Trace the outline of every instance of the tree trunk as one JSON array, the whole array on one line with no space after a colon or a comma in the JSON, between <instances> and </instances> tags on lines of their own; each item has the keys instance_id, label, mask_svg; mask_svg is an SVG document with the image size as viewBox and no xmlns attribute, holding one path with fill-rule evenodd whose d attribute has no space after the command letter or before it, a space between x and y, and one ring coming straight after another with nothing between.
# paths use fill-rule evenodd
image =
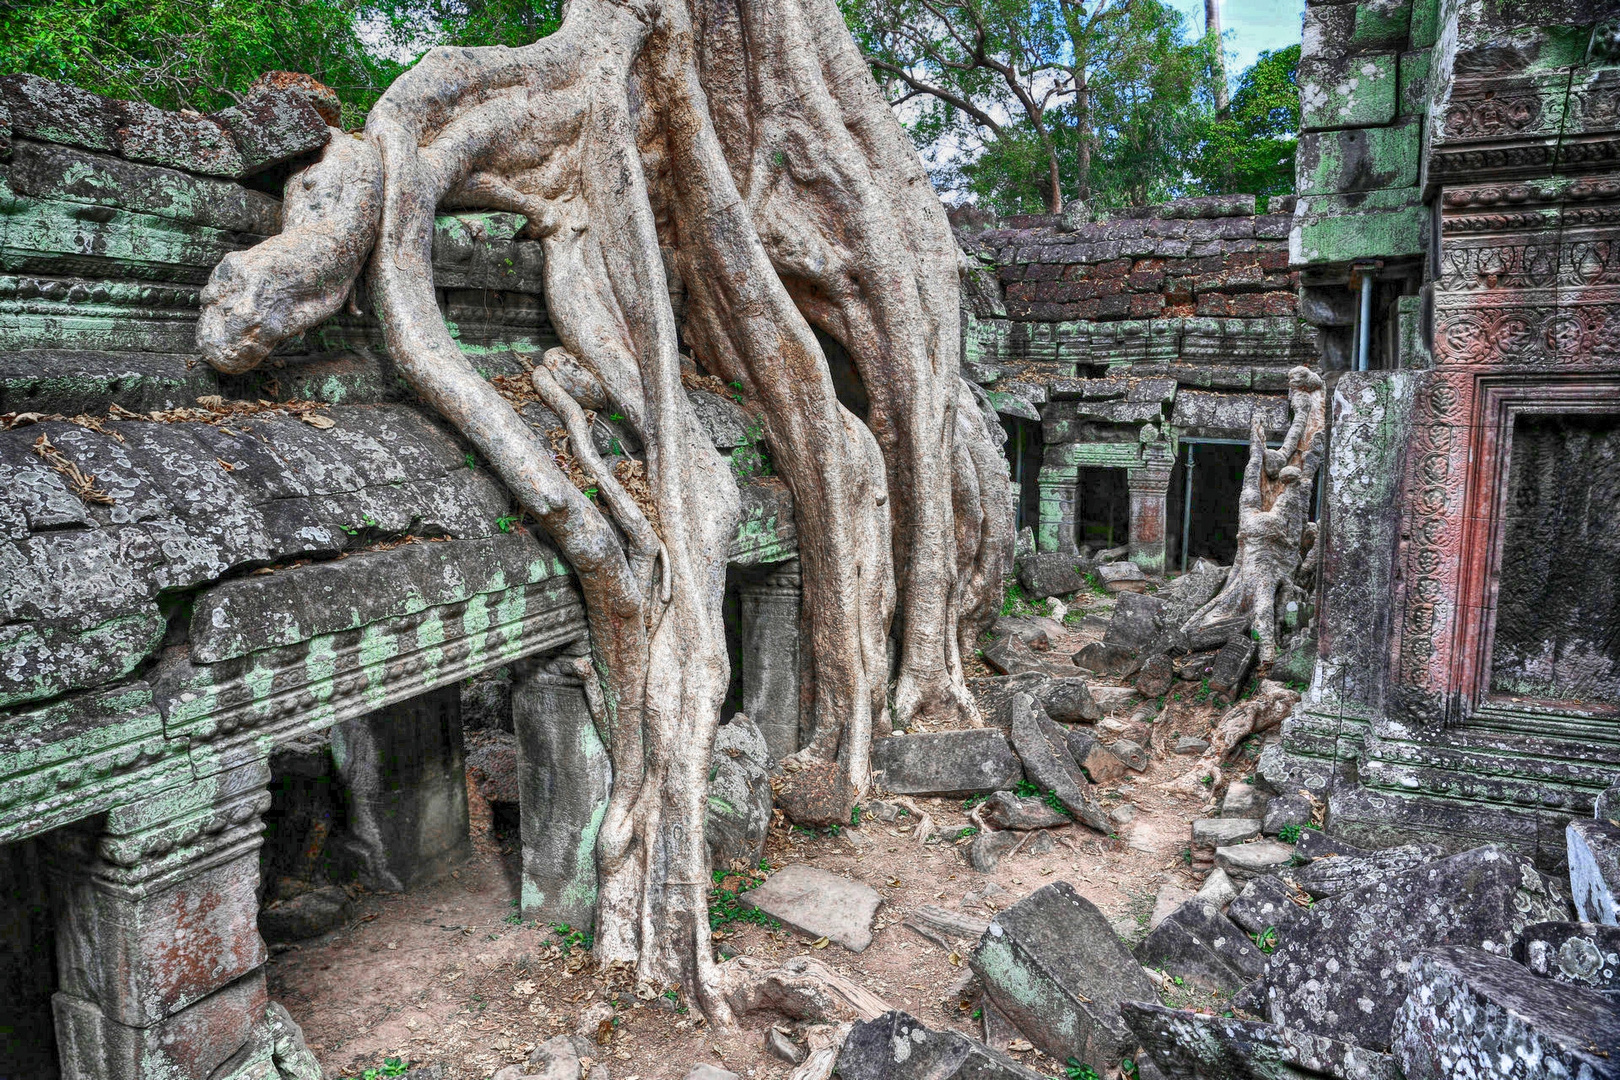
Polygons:
<instances>
[{"instance_id":1,"label":"tree trunk","mask_svg":"<svg viewBox=\"0 0 1620 1080\"><path fill-rule=\"evenodd\" d=\"M961 634L981 625L1012 551L1005 469L959 375L958 249L919 159L871 78L832 0L740 0L689 7L684 0L573 0L557 33L524 48L434 49L386 91L358 138L336 132L321 160L288 180L283 233L219 264L206 291L198 344L216 367L239 372L337 310L363 269L392 359L414 390L475 445L574 568L585 600L615 777L598 847L597 958L633 964L641 983L682 991L718 1024L731 1017L709 944L704 826L708 767L729 672L721 613L727 551L740 519L736 478L705 436L681 383L682 344L705 370L742 386L749 409L760 411L775 464L794 495L815 697L808 741L781 802L798 821L843 822L868 781L870 738L887 725L888 635L898 605L901 647L893 699L899 719L978 719L961 670ZM545 442L463 356L436 306L430 265L434 214L442 207L517 211L545 246L547 309L562 343L534 369L534 389L568 426L581 482L576 488ZM643 444L651 505L638 504L591 450L582 405L613 407ZM834 336L851 355L872 401L865 423L840 406L814 330Z\"/></svg>"},{"instance_id":2,"label":"tree trunk","mask_svg":"<svg viewBox=\"0 0 1620 1080\"><path fill-rule=\"evenodd\" d=\"M1225 117L1229 107L1229 95L1222 38L1222 26L1220 12L1220 0L1204 0L1206 20L1206 34L1213 36L1216 53L1216 72L1215 102L1217 115Z\"/></svg>"}]
</instances>

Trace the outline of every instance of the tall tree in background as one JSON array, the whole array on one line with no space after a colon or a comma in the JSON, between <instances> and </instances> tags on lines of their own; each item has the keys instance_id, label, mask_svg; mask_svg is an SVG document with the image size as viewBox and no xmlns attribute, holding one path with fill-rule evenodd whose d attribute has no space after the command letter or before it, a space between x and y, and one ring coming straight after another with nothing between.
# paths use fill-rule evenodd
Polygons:
<instances>
[{"instance_id":1,"label":"tall tree in background","mask_svg":"<svg viewBox=\"0 0 1620 1080\"><path fill-rule=\"evenodd\" d=\"M1261 53L1257 61L1240 76L1228 109L1209 126L1198 157L1197 175L1203 187L1212 193L1245 192L1266 196L1292 192L1295 181L1295 149L1300 120L1299 95L1297 81L1300 47L1296 46Z\"/></svg>"}]
</instances>

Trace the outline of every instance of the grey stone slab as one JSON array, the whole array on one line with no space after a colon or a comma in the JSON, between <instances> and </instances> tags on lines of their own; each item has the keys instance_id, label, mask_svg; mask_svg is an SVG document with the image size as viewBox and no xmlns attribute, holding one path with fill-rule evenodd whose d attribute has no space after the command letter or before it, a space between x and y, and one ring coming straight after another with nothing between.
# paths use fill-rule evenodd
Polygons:
<instances>
[{"instance_id":1,"label":"grey stone slab","mask_svg":"<svg viewBox=\"0 0 1620 1080\"><path fill-rule=\"evenodd\" d=\"M982 649L983 658L991 667L1005 675L1014 675L1026 673L1049 673L1048 662L1030 646L1022 636L1008 634L996 638Z\"/></svg>"},{"instance_id":2,"label":"grey stone slab","mask_svg":"<svg viewBox=\"0 0 1620 1080\"><path fill-rule=\"evenodd\" d=\"M1568 907L1550 880L1538 873L1528 858L1488 845L1426 865L1315 904L1297 915L1272 956L1266 977L1268 1016L1274 1022L1377 1049L1389 1046L1390 1026L1408 991L1402 973L1423 950L1442 945L1465 945L1506 955L1523 929L1533 923L1568 919Z\"/></svg>"},{"instance_id":3,"label":"grey stone slab","mask_svg":"<svg viewBox=\"0 0 1620 1080\"><path fill-rule=\"evenodd\" d=\"M1103 712L1092 695L1087 680L1078 676L1051 679L1034 692L1049 716L1054 720L1067 723L1101 720Z\"/></svg>"},{"instance_id":4,"label":"grey stone slab","mask_svg":"<svg viewBox=\"0 0 1620 1080\"><path fill-rule=\"evenodd\" d=\"M1142 650L1155 640L1164 627L1163 614L1165 603L1155 596L1133 593L1122 593L1116 601L1104 642L1137 651Z\"/></svg>"},{"instance_id":5,"label":"grey stone slab","mask_svg":"<svg viewBox=\"0 0 1620 1080\"><path fill-rule=\"evenodd\" d=\"M853 1025L838 1055L834 1071L843 1080L1042 1080L1041 1075L985 1044L952 1030L932 1031L904 1012L892 1011L871 1020Z\"/></svg>"},{"instance_id":6,"label":"grey stone slab","mask_svg":"<svg viewBox=\"0 0 1620 1080\"><path fill-rule=\"evenodd\" d=\"M1293 847L1273 840L1216 847L1216 863L1236 880L1245 882L1257 875L1273 873L1290 865L1294 856Z\"/></svg>"},{"instance_id":7,"label":"grey stone slab","mask_svg":"<svg viewBox=\"0 0 1620 1080\"><path fill-rule=\"evenodd\" d=\"M262 908L258 917L258 930L267 943L290 942L316 937L339 927L348 919L352 911L352 903L344 890L337 886L325 886Z\"/></svg>"},{"instance_id":8,"label":"grey stone slab","mask_svg":"<svg viewBox=\"0 0 1620 1080\"><path fill-rule=\"evenodd\" d=\"M1302 828L1313 820L1314 808L1312 802L1300 795L1284 795L1273 799L1267 806L1262 822L1262 832L1268 836L1276 836L1282 829L1292 826L1301 828L1301 836L1306 830Z\"/></svg>"},{"instance_id":9,"label":"grey stone slab","mask_svg":"<svg viewBox=\"0 0 1620 1080\"><path fill-rule=\"evenodd\" d=\"M1224 908L1238 897L1238 888L1226 871L1219 867L1215 867L1209 873L1197 894L1200 899L1214 904L1218 908Z\"/></svg>"},{"instance_id":10,"label":"grey stone slab","mask_svg":"<svg viewBox=\"0 0 1620 1080\"><path fill-rule=\"evenodd\" d=\"M1306 827L1301 829L1295 846L1296 852L1300 857L1310 860L1336 856L1359 857L1371 854L1371 852L1350 844L1319 829Z\"/></svg>"},{"instance_id":11,"label":"grey stone slab","mask_svg":"<svg viewBox=\"0 0 1620 1080\"><path fill-rule=\"evenodd\" d=\"M1583 922L1547 922L1527 926L1513 946L1513 958L1537 975L1586 987L1620 997L1620 927Z\"/></svg>"},{"instance_id":12,"label":"grey stone slab","mask_svg":"<svg viewBox=\"0 0 1620 1080\"><path fill-rule=\"evenodd\" d=\"M975 697L985 724L1008 731L1011 724L1011 705L1013 697L1021 692L1042 700L1049 691L1048 685L1053 679L1042 671L1032 671L1013 675L968 679L968 687Z\"/></svg>"},{"instance_id":13,"label":"grey stone slab","mask_svg":"<svg viewBox=\"0 0 1620 1080\"><path fill-rule=\"evenodd\" d=\"M1593 819L1571 821L1566 829L1570 882L1577 915L1581 920L1609 925L1620 923L1620 869L1620 826Z\"/></svg>"},{"instance_id":14,"label":"grey stone slab","mask_svg":"<svg viewBox=\"0 0 1620 1080\"><path fill-rule=\"evenodd\" d=\"M1131 1049L1133 1038L1120 1015L1121 1001L1155 999L1154 987L1116 934L1105 915L1063 881L1043 887L997 915L969 958L988 995L1036 1047L1059 1062L1073 1057L1097 1070L1112 1068Z\"/></svg>"},{"instance_id":15,"label":"grey stone slab","mask_svg":"<svg viewBox=\"0 0 1620 1080\"><path fill-rule=\"evenodd\" d=\"M1620 823L1620 781L1605 789L1596 797L1594 804L1594 819L1602 820Z\"/></svg>"},{"instance_id":16,"label":"grey stone slab","mask_svg":"<svg viewBox=\"0 0 1620 1080\"><path fill-rule=\"evenodd\" d=\"M1242 929L1255 934L1262 933L1269 927L1282 929L1302 908L1293 902L1291 891L1278 877L1268 875L1255 878L1249 882L1231 903L1226 912L1227 916Z\"/></svg>"},{"instance_id":17,"label":"grey stone slab","mask_svg":"<svg viewBox=\"0 0 1620 1080\"><path fill-rule=\"evenodd\" d=\"M738 861L745 869L755 867L763 856L773 805L769 771L771 759L763 734L747 717L739 713L719 728L711 763L705 831L712 870L732 869Z\"/></svg>"},{"instance_id":18,"label":"grey stone slab","mask_svg":"<svg viewBox=\"0 0 1620 1080\"><path fill-rule=\"evenodd\" d=\"M1081 822L1105 834L1111 830L1108 820L1090 792L1090 785L1078 762L1073 758L1067 745L1067 733L1042 713L1034 701L1026 695L1018 695L1014 700L1012 711L1012 745L1031 781L1039 788L1053 792L1059 801Z\"/></svg>"},{"instance_id":19,"label":"grey stone slab","mask_svg":"<svg viewBox=\"0 0 1620 1080\"><path fill-rule=\"evenodd\" d=\"M853 952L862 952L872 942L872 923L883 898L866 884L819 869L796 864L788 866L774 874L762 885L741 895L738 901L746 908L757 908L798 932L813 938L826 937Z\"/></svg>"},{"instance_id":20,"label":"grey stone slab","mask_svg":"<svg viewBox=\"0 0 1620 1080\"><path fill-rule=\"evenodd\" d=\"M1001 859L1018 847L1025 838L1025 834L1013 831L991 830L980 830L970 841L968 852L969 864L979 873L992 873L997 867Z\"/></svg>"},{"instance_id":21,"label":"grey stone slab","mask_svg":"<svg viewBox=\"0 0 1620 1080\"><path fill-rule=\"evenodd\" d=\"M1261 823L1259 819L1248 818L1220 817L1197 819L1192 824L1192 836L1194 844L1212 847L1220 847L1238 843L1261 836Z\"/></svg>"},{"instance_id":22,"label":"grey stone slab","mask_svg":"<svg viewBox=\"0 0 1620 1080\"><path fill-rule=\"evenodd\" d=\"M1026 594L1034 600L1055 596L1066 596L1090 588L1086 575L1090 568L1088 562L1076 556L1055 552L1043 552L1024 556L1019 560L1017 569L1020 582Z\"/></svg>"},{"instance_id":23,"label":"grey stone slab","mask_svg":"<svg viewBox=\"0 0 1620 1080\"><path fill-rule=\"evenodd\" d=\"M1143 1064L1152 1063L1167 1080L1302 1080L1402 1080L1392 1057L1350 1044L1267 1023L1167 1008L1153 1002L1133 1002L1124 1006L1123 1015L1146 1051Z\"/></svg>"},{"instance_id":24,"label":"grey stone slab","mask_svg":"<svg viewBox=\"0 0 1620 1080\"><path fill-rule=\"evenodd\" d=\"M1141 658L1137 650L1123 645L1102 641L1088 643L1073 655L1072 660L1076 666L1097 674L1125 678L1135 673L1141 667Z\"/></svg>"},{"instance_id":25,"label":"grey stone slab","mask_svg":"<svg viewBox=\"0 0 1620 1080\"><path fill-rule=\"evenodd\" d=\"M1230 996L1261 974L1266 960L1243 931L1222 914L1217 904L1196 897L1175 910L1136 947L1133 954L1143 966L1157 969L1192 986Z\"/></svg>"},{"instance_id":26,"label":"grey stone slab","mask_svg":"<svg viewBox=\"0 0 1620 1080\"><path fill-rule=\"evenodd\" d=\"M1262 818L1269 796L1251 784L1241 781L1231 781L1221 802L1220 813L1223 818Z\"/></svg>"},{"instance_id":27,"label":"grey stone slab","mask_svg":"<svg viewBox=\"0 0 1620 1080\"><path fill-rule=\"evenodd\" d=\"M900 794L956 796L995 792L1013 787L1023 778L1024 768L1004 734L992 728L892 736L875 741L872 752L874 780L885 789Z\"/></svg>"},{"instance_id":28,"label":"grey stone slab","mask_svg":"<svg viewBox=\"0 0 1620 1080\"><path fill-rule=\"evenodd\" d=\"M1393 1020L1392 1049L1408 1080L1450 1080L1455 1077L1474 1076L1516 1080L1568 1077L1584 1080L1616 1080L1620 1073L1620 1004L1596 991L1543 979L1508 959L1465 945L1431 949L1414 958L1408 981L1411 990Z\"/></svg>"},{"instance_id":29,"label":"grey stone slab","mask_svg":"<svg viewBox=\"0 0 1620 1080\"><path fill-rule=\"evenodd\" d=\"M1007 791L998 791L983 804L979 812L981 818L998 829L1033 830L1065 826L1072 820L1069 816L1054 809L1041 798L1036 796L1018 797Z\"/></svg>"},{"instance_id":30,"label":"grey stone slab","mask_svg":"<svg viewBox=\"0 0 1620 1080\"><path fill-rule=\"evenodd\" d=\"M1339 856L1319 857L1293 875L1300 885L1313 897L1319 899L1347 892L1439 859L1445 855L1445 849L1437 844L1413 844L1374 852L1361 856Z\"/></svg>"}]
</instances>

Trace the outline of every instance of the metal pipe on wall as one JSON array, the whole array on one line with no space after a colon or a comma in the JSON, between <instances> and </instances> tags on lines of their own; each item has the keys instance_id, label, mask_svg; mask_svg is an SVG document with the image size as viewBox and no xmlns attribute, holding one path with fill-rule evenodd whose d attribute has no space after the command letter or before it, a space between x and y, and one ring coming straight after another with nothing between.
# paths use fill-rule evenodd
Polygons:
<instances>
[{"instance_id":1,"label":"metal pipe on wall","mask_svg":"<svg viewBox=\"0 0 1620 1080\"><path fill-rule=\"evenodd\" d=\"M1356 370L1363 372L1369 370L1369 353L1373 292L1373 276L1369 269L1363 268L1360 277L1360 315L1357 328L1357 363Z\"/></svg>"},{"instance_id":2,"label":"metal pipe on wall","mask_svg":"<svg viewBox=\"0 0 1620 1080\"><path fill-rule=\"evenodd\" d=\"M1185 487L1180 560L1182 574L1187 571L1190 536L1191 501L1193 482L1193 469L1195 465L1195 443L1185 443L1187 450L1187 457L1185 469Z\"/></svg>"}]
</instances>

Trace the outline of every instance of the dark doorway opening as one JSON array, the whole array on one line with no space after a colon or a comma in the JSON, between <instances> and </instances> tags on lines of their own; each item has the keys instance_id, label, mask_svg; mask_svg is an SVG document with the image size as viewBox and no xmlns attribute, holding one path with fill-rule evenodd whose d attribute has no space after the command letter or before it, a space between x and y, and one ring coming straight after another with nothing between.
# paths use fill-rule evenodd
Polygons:
<instances>
[{"instance_id":1,"label":"dark doorway opening","mask_svg":"<svg viewBox=\"0 0 1620 1080\"><path fill-rule=\"evenodd\" d=\"M1122 468L1084 467L1078 470L1075 510L1075 533L1077 545L1097 551L1127 544L1130 512L1126 470Z\"/></svg>"},{"instance_id":2,"label":"dark doorway opening","mask_svg":"<svg viewBox=\"0 0 1620 1080\"><path fill-rule=\"evenodd\" d=\"M1527 700L1611 707L1620 704L1620 415L1520 415L1514 419L1492 648L1490 686L1493 693Z\"/></svg>"},{"instance_id":3,"label":"dark doorway opening","mask_svg":"<svg viewBox=\"0 0 1620 1080\"><path fill-rule=\"evenodd\" d=\"M851 356L838 340L819 329L814 329L814 333L827 361L836 397L840 403L864 423L869 415L870 404L868 392Z\"/></svg>"},{"instance_id":4,"label":"dark doorway opening","mask_svg":"<svg viewBox=\"0 0 1620 1080\"><path fill-rule=\"evenodd\" d=\"M56 1080L60 1076L51 999L57 988L54 924L42 855L43 839L34 838L0 846L0 989L0 1078L7 1080Z\"/></svg>"},{"instance_id":5,"label":"dark doorway opening","mask_svg":"<svg viewBox=\"0 0 1620 1080\"><path fill-rule=\"evenodd\" d=\"M1248 444L1183 440L1167 493L1167 565L1179 570L1201 557L1229 566L1235 557L1243 473L1248 461Z\"/></svg>"},{"instance_id":6,"label":"dark doorway opening","mask_svg":"<svg viewBox=\"0 0 1620 1080\"><path fill-rule=\"evenodd\" d=\"M1037 524L1039 515L1039 492L1038 479L1043 460L1044 446L1041 434L1041 425L1021 418L1002 415L1000 420L1007 437L1005 449L1016 495L1016 529L1020 530L1027 526L1032 528Z\"/></svg>"}]
</instances>

